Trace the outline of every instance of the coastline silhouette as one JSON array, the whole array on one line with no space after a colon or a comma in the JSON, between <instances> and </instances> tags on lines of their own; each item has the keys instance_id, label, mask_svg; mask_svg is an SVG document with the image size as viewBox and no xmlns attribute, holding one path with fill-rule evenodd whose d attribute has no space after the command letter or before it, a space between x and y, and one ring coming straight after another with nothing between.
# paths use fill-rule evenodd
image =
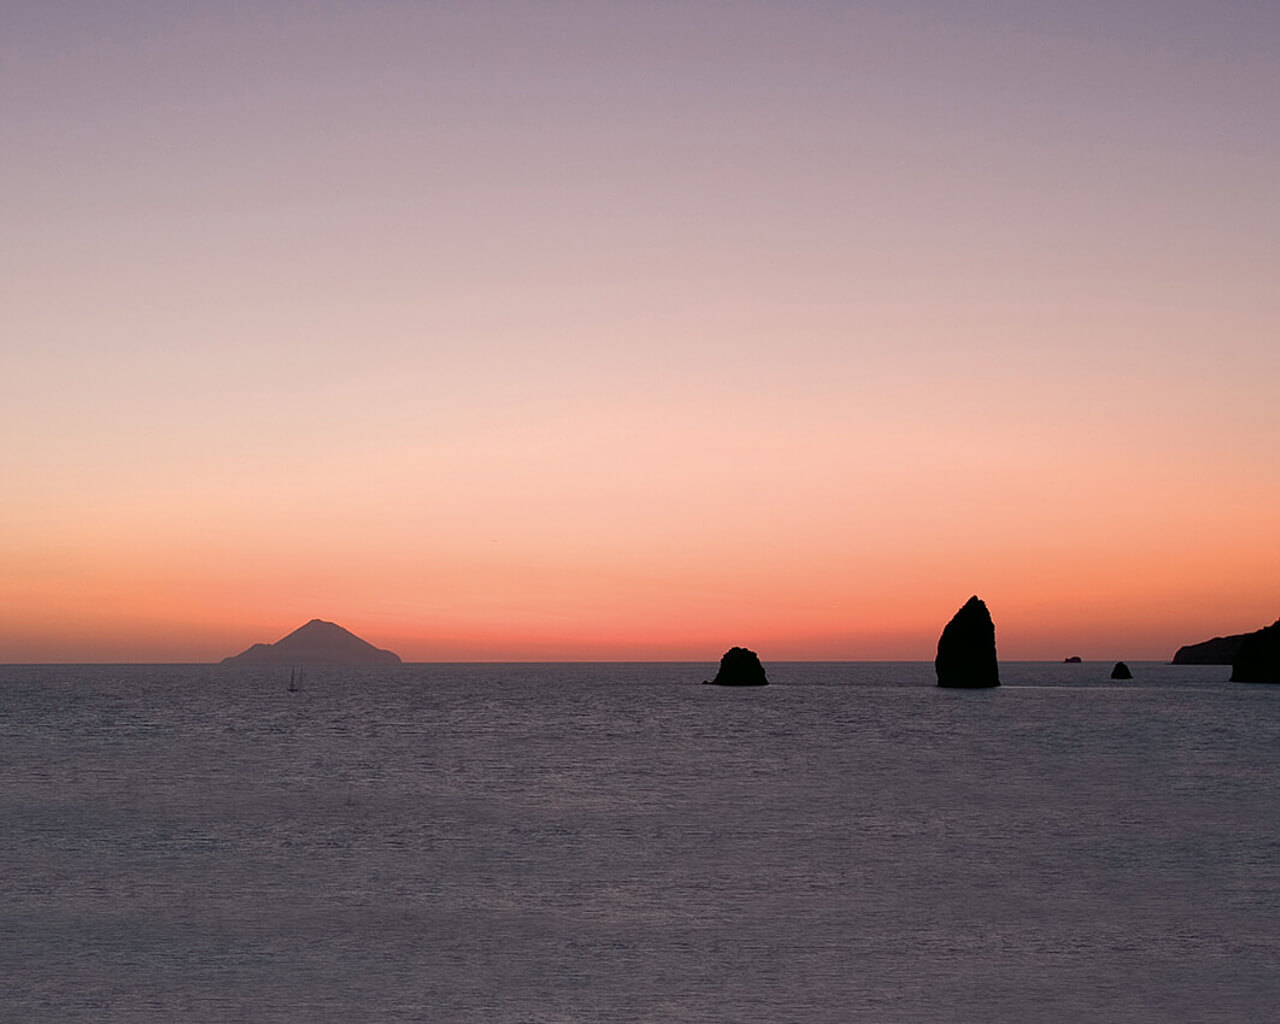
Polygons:
<instances>
[{"instance_id":1,"label":"coastline silhouette","mask_svg":"<svg viewBox=\"0 0 1280 1024\"><path fill-rule=\"evenodd\" d=\"M1241 644L1248 634L1242 633L1225 636L1215 637L1211 639L1179 647L1171 660L1171 664L1184 665L1231 665Z\"/></svg>"},{"instance_id":2,"label":"coastline silhouette","mask_svg":"<svg viewBox=\"0 0 1280 1024\"><path fill-rule=\"evenodd\" d=\"M1280 683L1280 618L1275 623L1245 636L1239 646L1233 659L1231 681L1236 682L1269 683Z\"/></svg>"}]
</instances>

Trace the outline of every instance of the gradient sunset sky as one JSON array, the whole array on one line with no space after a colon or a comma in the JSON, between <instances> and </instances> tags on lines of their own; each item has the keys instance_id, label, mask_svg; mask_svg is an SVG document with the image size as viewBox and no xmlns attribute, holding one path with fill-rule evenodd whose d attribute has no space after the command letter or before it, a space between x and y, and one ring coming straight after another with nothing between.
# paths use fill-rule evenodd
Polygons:
<instances>
[{"instance_id":1,"label":"gradient sunset sky","mask_svg":"<svg viewBox=\"0 0 1280 1024\"><path fill-rule=\"evenodd\" d=\"M491 2L0 2L0 331L0 661L208 661L281 636L318 615L413 660L715 659L733 643L769 659L932 659L940 627L972 593L988 601L1003 658L1168 658L1179 644L1267 625L1280 615L1280 12L1274 0L495 3Z\"/></svg>"}]
</instances>

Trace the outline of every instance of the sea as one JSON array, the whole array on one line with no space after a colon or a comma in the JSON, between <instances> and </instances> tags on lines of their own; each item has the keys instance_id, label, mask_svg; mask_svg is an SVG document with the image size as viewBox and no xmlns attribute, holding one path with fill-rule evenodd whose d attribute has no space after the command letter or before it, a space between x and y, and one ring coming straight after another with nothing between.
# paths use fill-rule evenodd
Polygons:
<instances>
[{"instance_id":1,"label":"sea","mask_svg":"<svg viewBox=\"0 0 1280 1024\"><path fill-rule=\"evenodd\" d=\"M1133 681L1111 682L1110 663L1001 663L1003 687L978 692L937 689L931 663L765 663L772 685L742 690L700 685L715 664L419 664L377 669L308 669L293 692L287 670L197 666L0 666L0 1020L17 1024L85 1022L475 1022L479 1024L1062 1022L1263 1022L1280 1020L1280 687L1228 683L1229 668L1132 662Z\"/></svg>"}]
</instances>

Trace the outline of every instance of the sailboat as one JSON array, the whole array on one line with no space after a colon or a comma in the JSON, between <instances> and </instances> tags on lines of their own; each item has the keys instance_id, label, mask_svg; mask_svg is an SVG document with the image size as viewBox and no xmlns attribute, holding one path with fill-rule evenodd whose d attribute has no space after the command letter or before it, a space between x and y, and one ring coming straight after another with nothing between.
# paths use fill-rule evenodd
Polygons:
<instances>
[{"instance_id":1,"label":"sailboat","mask_svg":"<svg viewBox=\"0 0 1280 1024\"><path fill-rule=\"evenodd\" d=\"M291 669L291 673L289 683L287 688L288 692L297 692L300 688L301 676L301 672Z\"/></svg>"}]
</instances>

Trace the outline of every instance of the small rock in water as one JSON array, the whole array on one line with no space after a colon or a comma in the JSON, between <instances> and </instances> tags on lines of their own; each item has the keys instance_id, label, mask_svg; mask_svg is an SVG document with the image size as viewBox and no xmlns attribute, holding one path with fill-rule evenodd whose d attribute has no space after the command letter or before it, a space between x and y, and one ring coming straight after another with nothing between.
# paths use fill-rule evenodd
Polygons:
<instances>
[{"instance_id":1,"label":"small rock in water","mask_svg":"<svg viewBox=\"0 0 1280 1024\"><path fill-rule=\"evenodd\" d=\"M756 653L748 649L740 647L733 647L723 655L717 675L713 680L703 682L715 685L734 686L762 686L768 684L766 674Z\"/></svg>"},{"instance_id":2,"label":"small rock in water","mask_svg":"<svg viewBox=\"0 0 1280 1024\"><path fill-rule=\"evenodd\" d=\"M1114 680L1129 680L1133 678L1131 671L1125 662L1121 661L1116 663L1109 677Z\"/></svg>"}]
</instances>

